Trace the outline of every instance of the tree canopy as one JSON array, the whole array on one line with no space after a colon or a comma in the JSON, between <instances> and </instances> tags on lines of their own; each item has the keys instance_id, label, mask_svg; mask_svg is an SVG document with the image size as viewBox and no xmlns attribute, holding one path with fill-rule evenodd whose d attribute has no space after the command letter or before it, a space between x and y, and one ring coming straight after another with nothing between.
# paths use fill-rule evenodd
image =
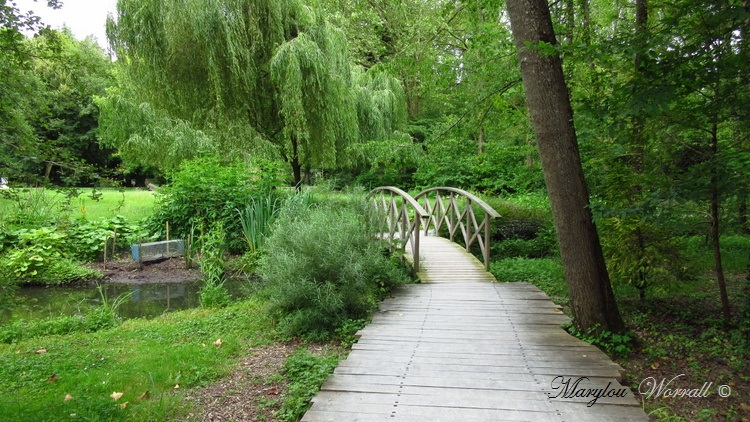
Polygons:
<instances>
[{"instance_id":1,"label":"tree canopy","mask_svg":"<svg viewBox=\"0 0 750 422\"><path fill-rule=\"evenodd\" d=\"M351 65L344 33L329 23L318 10L297 0L281 1L256 0L202 1L119 0L117 15L108 21L108 34L118 59L121 84L102 100L102 139L120 150L125 157L147 164L174 165L183 159L202 152L219 151L250 155L275 153L291 165L295 183L300 183L305 168L341 166L347 162L346 147L362 139L390 136L402 119L399 115L403 94L397 84L375 86L370 82L386 76L361 76L362 71ZM371 90L372 101L362 101L362 90Z\"/></svg>"},{"instance_id":2,"label":"tree canopy","mask_svg":"<svg viewBox=\"0 0 750 422\"><path fill-rule=\"evenodd\" d=\"M0 71L3 75L0 86L0 174L16 182L35 184L51 181L70 184L90 184L117 164L109 151L101 151L96 136L98 109L93 103L94 96L103 94L113 80L110 60L93 40L76 41L69 30L53 30L45 27L36 15L19 11L14 4L0 4ZM59 1L48 1L50 7L59 7ZM23 33L32 33L34 38L26 38Z\"/></svg>"}]
</instances>

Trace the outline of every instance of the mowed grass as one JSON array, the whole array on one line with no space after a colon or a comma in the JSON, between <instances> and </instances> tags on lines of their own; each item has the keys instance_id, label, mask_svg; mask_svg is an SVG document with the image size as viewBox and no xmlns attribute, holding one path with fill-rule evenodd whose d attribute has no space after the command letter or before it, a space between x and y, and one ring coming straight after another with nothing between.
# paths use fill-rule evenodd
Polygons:
<instances>
[{"instance_id":1,"label":"mowed grass","mask_svg":"<svg viewBox=\"0 0 750 422\"><path fill-rule=\"evenodd\" d=\"M155 193L148 190L140 189L127 189L123 191L115 189L106 189L97 191L99 195L96 200L91 197L92 189L85 189L81 195L73 201L73 217L90 219L109 218L117 215L121 215L127 218L131 221L137 221L150 215L154 209L155 203Z\"/></svg>"},{"instance_id":2,"label":"mowed grass","mask_svg":"<svg viewBox=\"0 0 750 422\"><path fill-rule=\"evenodd\" d=\"M182 393L188 388L206 385L230 371L237 356L252 348L273 342L272 322L262 310L263 303L248 299L223 309L196 309L169 313L152 320L132 319L116 328L92 333L79 333L30 339L11 344L0 344L0 380L0 407L3 421L26 421L93 420L100 421L137 420L150 421L179 419L191 410Z\"/></svg>"},{"instance_id":3,"label":"mowed grass","mask_svg":"<svg viewBox=\"0 0 750 422\"><path fill-rule=\"evenodd\" d=\"M70 213L70 217L92 220L103 218L110 218L116 215L124 216L130 221L137 221L149 216L153 212L155 205L155 193L142 189L128 189L122 190L81 188L79 196L72 198L68 204L64 195L58 192L47 189L20 189L16 191L18 201L0 197L0 214L5 215L12 215L19 211L42 215L48 215L64 213Z\"/></svg>"}]
</instances>

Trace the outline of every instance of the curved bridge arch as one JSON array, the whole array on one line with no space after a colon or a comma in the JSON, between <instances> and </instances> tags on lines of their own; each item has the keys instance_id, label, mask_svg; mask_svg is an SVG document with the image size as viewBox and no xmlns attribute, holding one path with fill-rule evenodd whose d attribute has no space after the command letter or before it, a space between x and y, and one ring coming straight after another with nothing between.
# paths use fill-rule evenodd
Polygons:
<instances>
[{"instance_id":1,"label":"curved bridge arch","mask_svg":"<svg viewBox=\"0 0 750 422\"><path fill-rule=\"evenodd\" d=\"M392 245L399 244L405 246L408 242L411 246L415 272L419 272L419 241L422 224L428 221L429 215L419 203L408 193L398 188L390 186L383 186L374 189L368 193L368 198L372 198L373 204L381 219L379 231L383 237L387 237Z\"/></svg>"},{"instance_id":2,"label":"curved bridge arch","mask_svg":"<svg viewBox=\"0 0 750 422\"><path fill-rule=\"evenodd\" d=\"M454 241L456 234L460 229L467 252L469 252L474 242L478 242L483 258L485 270L489 270L490 256L491 220L499 218L500 214L484 201L471 193L461 189L450 187L434 187L422 191L413 198L418 201L422 197L424 209L428 212L430 219L424 230L426 235L431 225L434 229L436 236L440 234L441 229L446 228L449 240ZM481 221L477 219L477 214L474 205L478 207L482 214Z\"/></svg>"},{"instance_id":3,"label":"curved bridge arch","mask_svg":"<svg viewBox=\"0 0 750 422\"><path fill-rule=\"evenodd\" d=\"M475 241L478 243L483 257L485 270L489 270L491 230L490 221L501 216L490 205L468 191L451 187L435 187L424 190L413 197L401 189L390 186L377 187L368 193L368 197L372 199L375 208L381 215L380 233L394 244L411 244L415 272L419 272L419 241L422 228L425 236L429 235L432 226L435 236L446 230L448 239L453 241L460 230L468 253ZM477 219L476 206L481 214L481 219ZM424 205L419 204L420 197Z\"/></svg>"}]
</instances>

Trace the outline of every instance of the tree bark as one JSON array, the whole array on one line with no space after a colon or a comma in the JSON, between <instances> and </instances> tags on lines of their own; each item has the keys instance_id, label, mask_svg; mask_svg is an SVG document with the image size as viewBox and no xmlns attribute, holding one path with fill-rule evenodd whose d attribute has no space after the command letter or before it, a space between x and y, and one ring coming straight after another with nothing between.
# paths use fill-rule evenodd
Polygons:
<instances>
[{"instance_id":1,"label":"tree bark","mask_svg":"<svg viewBox=\"0 0 750 422\"><path fill-rule=\"evenodd\" d=\"M590 329L620 332L625 328L614 298L599 239L589 207L589 196L583 173L577 142L568 90L563 75L561 59L556 55L546 55L533 49L541 42L552 45L556 43L547 0L507 0L507 7L515 43L518 50L522 75L531 119L536 136L545 180L550 199L575 324L582 332Z\"/></svg>"},{"instance_id":2,"label":"tree bark","mask_svg":"<svg viewBox=\"0 0 750 422\"><path fill-rule=\"evenodd\" d=\"M718 284L724 320L728 323L731 317L731 312L723 267L720 245L720 204L719 177L716 159L718 152L718 123L716 118L712 124L711 157L712 162L710 182L711 184L710 205L711 227L710 233L713 249L717 284Z\"/></svg>"},{"instance_id":3,"label":"tree bark","mask_svg":"<svg viewBox=\"0 0 750 422\"><path fill-rule=\"evenodd\" d=\"M628 201L631 207L635 206L641 202L643 188L641 183L644 172L645 154L646 146L644 130L645 120L643 113L639 112L631 117L632 135L631 165L637 181L632 187ZM636 0L636 12L635 21L636 51L634 61L634 87L636 94L640 96L644 84L646 84L644 68L644 55L647 44L648 5L647 0ZM645 299L645 293L649 283L642 263L645 262L646 246L642 223L638 222L634 231L635 242L635 254L637 255L639 284L636 286L639 290L640 299Z\"/></svg>"},{"instance_id":4,"label":"tree bark","mask_svg":"<svg viewBox=\"0 0 750 422\"><path fill-rule=\"evenodd\" d=\"M291 138L292 148L292 152L290 162L292 168L294 181L294 185L297 189L301 189L302 177L302 165L299 159L299 147L296 138Z\"/></svg>"},{"instance_id":5,"label":"tree bark","mask_svg":"<svg viewBox=\"0 0 750 422\"><path fill-rule=\"evenodd\" d=\"M738 220L739 230L740 234L746 235L750 235L750 226L748 226L748 212L747 207L748 195L748 191L746 186L740 186L737 196L738 206Z\"/></svg>"}]
</instances>

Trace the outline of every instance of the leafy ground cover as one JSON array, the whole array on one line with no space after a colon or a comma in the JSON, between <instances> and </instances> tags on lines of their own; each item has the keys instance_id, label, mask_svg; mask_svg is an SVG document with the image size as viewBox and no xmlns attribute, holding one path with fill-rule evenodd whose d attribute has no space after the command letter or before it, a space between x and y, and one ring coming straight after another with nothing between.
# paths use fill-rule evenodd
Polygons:
<instances>
[{"instance_id":1,"label":"leafy ground cover","mask_svg":"<svg viewBox=\"0 0 750 422\"><path fill-rule=\"evenodd\" d=\"M712 263L711 252L699 237L684 240L684 249L694 255L694 263L703 271L692 279L677 283L657 284L649 288L645 299L641 299L637 288L627 285L616 285L615 290L620 310L631 332L622 336L606 332L599 336L575 333L585 340L600 347L625 369L624 381L643 401L643 405L653 420L674 421L742 421L750 419L750 296L750 282L747 278L748 240L740 237L727 237L725 263L728 274L729 295L732 300L733 319L728 325L723 321L715 279L710 269ZM539 258L511 257L493 262L491 270L500 281L529 281L544 291L558 304L567 306L567 289L558 257ZM660 385L663 379L665 385L671 381L671 388L699 389L707 385L709 395L703 398L651 396L638 394L650 391L650 381ZM728 393L728 397L719 397L719 387L724 395Z\"/></svg>"},{"instance_id":2,"label":"leafy ground cover","mask_svg":"<svg viewBox=\"0 0 750 422\"><path fill-rule=\"evenodd\" d=\"M670 387L691 389L707 387L707 395L701 398L657 396L657 391L642 396L646 410L657 420L686 421L708 420L719 421L742 421L750 419L750 284L742 274L736 273L727 280L735 318L728 326L721 317L720 301L714 281L709 278L690 283L680 291L665 292L640 300L636 292L618 297L623 316L633 332L632 352L616 360L626 371L626 383L635 391L648 393L651 389L649 381L666 384L673 380ZM721 398L720 393L730 395Z\"/></svg>"}]
</instances>

